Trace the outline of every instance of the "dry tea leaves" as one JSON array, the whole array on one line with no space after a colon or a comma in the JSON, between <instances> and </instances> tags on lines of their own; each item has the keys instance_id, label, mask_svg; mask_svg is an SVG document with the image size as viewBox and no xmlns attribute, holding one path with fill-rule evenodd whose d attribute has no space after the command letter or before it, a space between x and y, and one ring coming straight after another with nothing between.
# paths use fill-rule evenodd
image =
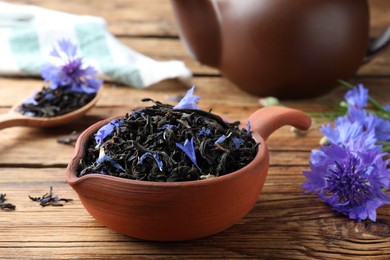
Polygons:
<instances>
[{"instance_id":1,"label":"dry tea leaves","mask_svg":"<svg viewBox=\"0 0 390 260\"><path fill-rule=\"evenodd\" d=\"M33 102L25 102L19 106L18 111L24 115L32 117L53 117L63 115L78 109L84 106L90 102L96 95L96 93L71 92L63 87L55 89L45 88L45 87L33 96Z\"/></svg>"},{"instance_id":2,"label":"dry tea leaves","mask_svg":"<svg viewBox=\"0 0 390 260\"><path fill-rule=\"evenodd\" d=\"M6 203L5 200L6 202L6 194L0 194L0 209L5 210L15 210L16 208L16 206L10 203Z\"/></svg>"},{"instance_id":3,"label":"dry tea leaves","mask_svg":"<svg viewBox=\"0 0 390 260\"><path fill-rule=\"evenodd\" d=\"M72 131L68 136L57 139L57 142L61 144L74 146L79 136L79 135L77 131Z\"/></svg>"},{"instance_id":4,"label":"dry tea leaves","mask_svg":"<svg viewBox=\"0 0 390 260\"><path fill-rule=\"evenodd\" d=\"M73 201L72 199L60 198L59 196L53 195L53 190L51 186L50 189L49 193L44 194L42 197L31 197L29 194L29 198L33 201L39 202L40 205L44 207L47 206L63 206L63 203L60 202L68 202Z\"/></svg>"},{"instance_id":5,"label":"dry tea leaves","mask_svg":"<svg viewBox=\"0 0 390 260\"><path fill-rule=\"evenodd\" d=\"M115 120L100 129L95 136L89 139L86 149L86 154L79 165L78 172L79 177L88 174L103 174L136 180L166 182L177 182L213 178L233 172L245 166L252 161L256 154L258 145L253 138L249 130L238 128L239 122L230 123L226 122L220 117L212 113L196 109L175 109L170 105L160 103L149 99L143 101L153 101L154 105L136 110L126 115L123 119Z\"/></svg>"}]
</instances>

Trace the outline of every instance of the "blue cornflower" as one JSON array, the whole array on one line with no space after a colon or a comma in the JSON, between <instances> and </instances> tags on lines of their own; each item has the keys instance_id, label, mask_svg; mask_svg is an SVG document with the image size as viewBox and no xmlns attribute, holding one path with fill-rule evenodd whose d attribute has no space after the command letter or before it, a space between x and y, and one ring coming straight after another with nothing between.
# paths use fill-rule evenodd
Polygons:
<instances>
[{"instance_id":1,"label":"blue cornflower","mask_svg":"<svg viewBox=\"0 0 390 260\"><path fill-rule=\"evenodd\" d=\"M320 150L313 150L311 154L310 171L303 172L308 180L301 185L308 192L313 192L326 203L330 205L333 209L358 221L366 219L376 220L376 209L385 204L390 204L390 199L383 189L390 189L390 169L387 169L388 161L382 159L390 154L381 152L382 146L375 144L379 142L385 142L390 140L390 121L379 117L365 110L369 99L368 91L361 84L346 93L345 98L348 104L347 114L336 119L333 129L329 124L321 127L321 131L330 142L330 146L322 146Z\"/></svg>"},{"instance_id":2,"label":"blue cornflower","mask_svg":"<svg viewBox=\"0 0 390 260\"><path fill-rule=\"evenodd\" d=\"M199 103L200 97L193 94L195 86L192 87L192 88L188 90L186 94L180 101L177 105L172 108L175 109L200 109L196 104L198 101Z\"/></svg>"},{"instance_id":3,"label":"blue cornflower","mask_svg":"<svg viewBox=\"0 0 390 260\"><path fill-rule=\"evenodd\" d=\"M192 137L190 140L186 139L184 143L185 144L176 143L176 146L184 152L190 159L196 167L200 170L201 170L197 163L195 150L194 146L194 142Z\"/></svg>"},{"instance_id":4,"label":"blue cornflower","mask_svg":"<svg viewBox=\"0 0 390 260\"><path fill-rule=\"evenodd\" d=\"M158 154L157 153L153 153L153 154L149 152L147 152L143 154L138 160L138 164L141 164L142 165L144 160L149 156L153 158L157 164L158 167L161 172L163 169L163 161L160 160L162 159L160 159Z\"/></svg>"},{"instance_id":5,"label":"blue cornflower","mask_svg":"<svg viewBox=\"0 0 390 260\"><path fill-rule=\"evenodd\" d=\"M320 151L316 150L312 152L312 160L310 164L311 171L305 171L304 174L308 180L302 184L302 188L308 192L312 192L326 203L330 205L333 210L348 216L352 219L360 221L368 218L376 222L376 209L385 204L390 204L390 199L383 189L389 189L390 171L387 167L388 162L382 159L384 155L378 146L370 149L365 148L359 149L356 146L352 148L347 146L332 144L329 146L323 146ZM359 139L364 143L364 138Z\"/></svg>"},{"instance_id":6,"label":"blue cornflower","mask_svg":"<svg viewBox=\"0 0 390 260\"><path fill-rule=\"evenodd\" d=\"M368 93L368 89L364 88L363 84L358 84L357 86L347 92L344 97L350 107L352 107L360 109L365 108L367 105L368 100L369 96Z\"/></svg>"},{"instance_id":7,"label":"blue cornflower","mask_svg":"<svg viewBox=\"0 0 390 260\"><path fill-rule=\"evenodd\" d=\"M96 93L102 84L102 80L96 79L97 70L90 66L84 67L82 58L77 56L77 46L72 44L69 40L60 40L58 43L59 49L53 48L50 54L55 60L55 64L45 64L41 70L41 74L45 81L50 82L49 87L53 89L62 88L66 88L67 91L73 92Z\"/></svg>"},{"instance_id":8,"label":"blue cornflower","mask_svg":"<svg viewBox=\"0 0 390 260\"><path fill-rule=\"evenodd\" d=\"M123 120L113 120L107 124L103 126L96 132L95 136L96 148L100 147L100 146L103 142L103 141L107 136L113 132L116 127L118 127L123 124Z\"/></svg>"}]
</instances>

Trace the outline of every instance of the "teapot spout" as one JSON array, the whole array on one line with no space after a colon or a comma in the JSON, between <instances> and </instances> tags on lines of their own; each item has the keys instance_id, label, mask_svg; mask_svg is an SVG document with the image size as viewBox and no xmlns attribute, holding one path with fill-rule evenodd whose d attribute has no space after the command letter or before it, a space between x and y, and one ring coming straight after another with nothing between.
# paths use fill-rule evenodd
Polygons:
<instances>
[{"instance_id":1,"label":"teapot spout","mask_svg":"<svg viewBox=\"0 0 390 260\"><path fill-rule=\"evenodd\" d=\"M265 140L275 131L281 127L287 125L291 125L301 130L308 130L311 125L311 117L299 110L276 106L270 106L258 110L251 115L248 120L250 124L251 129L254 133L258 134Z\"/></svg>"},{"instance_id":2,"label":"teapot spout","mask_svg":"<svg viewBox=\"0 0 390 260\"><path fill-rule=\"evenodd\" d=\"M192 57L193 58L206 65L219 68L221 47L220 30L220 23L217 10L215 7L216 3L211 0L171 0L178 30L185 47Z\"/></svg>"}]
</instances>

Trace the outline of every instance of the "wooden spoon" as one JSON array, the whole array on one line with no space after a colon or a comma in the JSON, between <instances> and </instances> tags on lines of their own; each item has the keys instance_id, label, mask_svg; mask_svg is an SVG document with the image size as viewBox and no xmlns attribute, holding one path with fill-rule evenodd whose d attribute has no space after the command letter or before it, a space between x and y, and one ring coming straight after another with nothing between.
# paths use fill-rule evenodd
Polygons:
<instances>
[{"instance_id":1,"label":"wooden spoon","mask_svg":"<svg viewBox=\"0 0 390 260\"><path fill-rule=\"evenodd\" d=\"M78 109L60 116L50 117L29 117L24 115L17 111L20 104L13 106L8 113L0 115L0 130L5 128L17 126L42 127L49 127L67 124L68 123L81 117L89 110L94 106L101 95L101 91L98 91L93 99L88 103L82 107Z\"/></svg>"}]
</instances>

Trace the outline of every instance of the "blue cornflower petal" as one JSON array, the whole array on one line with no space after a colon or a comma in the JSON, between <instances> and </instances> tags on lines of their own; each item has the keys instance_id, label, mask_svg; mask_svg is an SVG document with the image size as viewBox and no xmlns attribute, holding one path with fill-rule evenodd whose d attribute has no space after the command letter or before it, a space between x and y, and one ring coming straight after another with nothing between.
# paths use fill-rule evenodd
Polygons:
<instances>
[{"instance_id":1,"label":"blue cornflower petal","mask_svg":"<svg viewBox=\"0 0 390 260\"><path fill-rule=\"evenodd\" d=\"M247 134L250 135L251 133L251 125L249 120L247 123Z\"/></svg>"},{"instance_id":2,"label":"blue cornflower petal","mask_svg":"<svg viewBox=\"0 0 390 260\"><path fill-rule=\"evenodd\" d=\"M111 158L110 156L105 154L104 149L101 148L100 152L99 157L96 161L96 163L104 163L102 162L108 161L112 166L121 171L125 172L125 170L120 164L115 161L111 160Z\"/></svg>"},{"instance_id":3,"label":"blue cornflower petal","mask_svg":"<svg viewBox=\"0 0 390 260\"><path fill-rule=\"evenodd\" d=\"M96 132L95 137L95 142L97 143L96 148L100 147L100 146L105 138L114 131L114 129L122 124L123 124L123 120L112 120L112 121L102 127Z\"/></svg>"},{"instance_id":4,"label":"blue cornflower petal","mask_svg":"<svg viewBox=\"0 0 390 260\"><path fill-rule=\"evenodd\" d=\"M160 160L162 159L160 159L158 154L157 153L153 153L153 154L149 152L147 152L145 153L139 158L138 163L139 164L143 164L143 162L145 159L145 158L149 156L153 158L157 164L158 167L161 172L163 169L163 161Z\"/></svg>"},{"instance_id":5,"label":"blue cornflower petal","mask_svg":"<svg viewBox=\"0 0 390 260\"><path fill-rule=\"evenodd\" d=\"M373 113L369 113L363 109L349 108L348 114L335 120L336 126L343 125L347 128L348 123L350 124L354 123L358 123L363 127L363 131L366 132L373 131L375 134L376 141L390 141L390 121L378 117Z\"/></svg>"},{"instance_id":6,"label":"blue cornflower petal","mask_svg":"<svg viewBox=\"0 0 390 260\"><path fill-rule=\"evenodd\" d=\"M337 144L341 144L353 141L360 135L363 133L363 125L358 122L351 123L350 121L338 121L340 122L336 124L335 128L332 128L330 124L324 125L320 128L321 132L328 138L331 143Z\"/></svg>"},{"instance_id":7,"label":"blue cornflower petal","mask_svg":"<svg viewBox=\"0 0 390 260\"><path fill-rule=\"evenodd\" d=\"M61 56L57 49L55 48L53 48L50 53L50 56L58 58L61 58Z\"/></svg>"},{"instance_id":8,"label":"blue cornflower petal","mask_svg":"<svg viewBox=\"0 0 390 260\"><path fill-rule=\"evenodd\" d=\"M211 130L209 129L204 128L206 127L201 127L203 128L199 131L199 135L202 135L207 136L211 135Z\"/></svg>"},{"instance_id":9,"label":"blue cornflower petal","mask_svg":"<svg viewBox=\"0 0 390 260\"><path fill-rule=\"evenodd\" d=\"M163 169L163 161L160 159L158 154L156 152L155 154L154 152L153 157L155 160L161 172Z\"/></svg>"},{"instance_id":10,"label":"blue cornflower petal","mask_svg":"<svg viewBox=\"0 0 390 260\"><path fill-rule=\"evenodd\" d=\"M49 100L54 99L54 97L55 97L53 93L46 93L44 99Z\"/></svg>"},{"instance_id":11,"label":"blue cornflower petal","mask_svg":"<svg viewBox=\"0 0 390 260\"><path fill-rule=\"evenodd\" d=\"M53 89L57 88L58 86L58 81L60 81L59 78L62 77L61 69L54 65L50 64L44 64L41 70L41 75L45 81L53 83L51 87Z\"/></svg>"},{"instance_id":12,"label":"blue cornflower petal","mask_svg":"<svg viewBox=\"0 0 390 260\"><path fill-rule=\"evenodd\" d=\"M364 88L363 84L357 84L359 85L355 87L347 92L344 97L345 97L345 99L349 105L350 106L361 109L366 107L367 106L368 98L368 89Z\"/></svg>"},{"instance_id":13,"label":"blue cornflower petal","mask_svg":"<svg viewBox=\"0 0 390 260\"><path fill-rule=\"evenodd\" d=\"M152 153L148 152L144 153L140 158L139 156L138 163L139 164L141 164L142 166L143 162L147 156L152 156Z\"/></svg>"},{"instance_id":14,"label":"blue cornflower petal","mask_svg":"<svg viewBox=\"0 0 390 260\"><path fill-rule=\"evenodd\" d=\"M227 136L223 135L221 135L215 142L214 144L220 144L226 140Z\"/></svg>"},{"instance_id":15,"label":"blue cornflower petal","mask_svg":"<svg viewBox=\"0 0 390 260\"><path fill-rule=\"evenodd\" d=\"M159 128L161 130L168 129L172 130L171 129L177 128L177 126L175 125L169 124L165 124Z\"/></svg>"},{"instance_id":16,"label":"blue cornflower petal","mask_svg":"<svg viewBox=\"0 0 390 260\"><path fill-rule=\"evenodd\" d=\"M193 95L194 90L195 86L192 87L192 88L188 90L186 94L180 101L177 105L172 108L175 109L201 109L195 104L200 101L200 97L198 96Z\"/></svg>"},{"instance_id":17,"label":"blue cornflower petal","mask_svg":"<svg viewBox=\"0 0 390 260\"><path fill-rule=\"evenodd\" d=\"M58 44L61 50L69 57L74 57L76 54L77 50L77 46L72 44L73 43L69 40L63 39L58 41Z\"/></svg>"},{"instance_id":18,"label":"blue cornflower petal","mask_svg":"<svg viewBox=\"0 0 390 260\"><path fill-rule=\"evenodd\" d=\"M118 163L112 160L109 161L112 166L121 171L125 172L125 169Z\"/></svg>"},{"instance_id":19,"label":"blue cornflower petal","mask_svg":"<svg viewBox=\"0 0 390 260\"><path fill-rule=\"evenodd\" d=\"M244 142L245 141L241 138L240 138L233 136L232 139L235 149L238 149Z\"/></svg>"},{"instance_id":20,"label":"blue cornflower petal","mask_svg":"<svg viewBox=\"0 0 390 260\"><path fill-rule=\"evenodd\" d=\"M200 168L197 163L195 150L194 145L193 138L189 139L191 140L186 139L183 145L179 143L176 143L176 146L184 152L190 159L196 167L200 170Z\"/></svg>"},{"instance_id":21,"label":"blue cornflower petal","mask_svg":"<svg viewBox=\"0 0 390 260\"><path fill-rule=\"evenodd\" d=\"M38 103L35 99L35 94L33 95L22 102L22 104L30 104L37 105Z\"/></svg>"},{"instance_id":22,"label":"blue cornflower petal","mask_svg":"<svg viewBox=\"0 0 390 260\"><path fill-rule=\"evenodd\" d=\"M110 157L104 153L102 153L102 155L101 153L99 157L96 161L96 163L101 163L105 161L110 159Z\"/></svg>"}]
</instances>

